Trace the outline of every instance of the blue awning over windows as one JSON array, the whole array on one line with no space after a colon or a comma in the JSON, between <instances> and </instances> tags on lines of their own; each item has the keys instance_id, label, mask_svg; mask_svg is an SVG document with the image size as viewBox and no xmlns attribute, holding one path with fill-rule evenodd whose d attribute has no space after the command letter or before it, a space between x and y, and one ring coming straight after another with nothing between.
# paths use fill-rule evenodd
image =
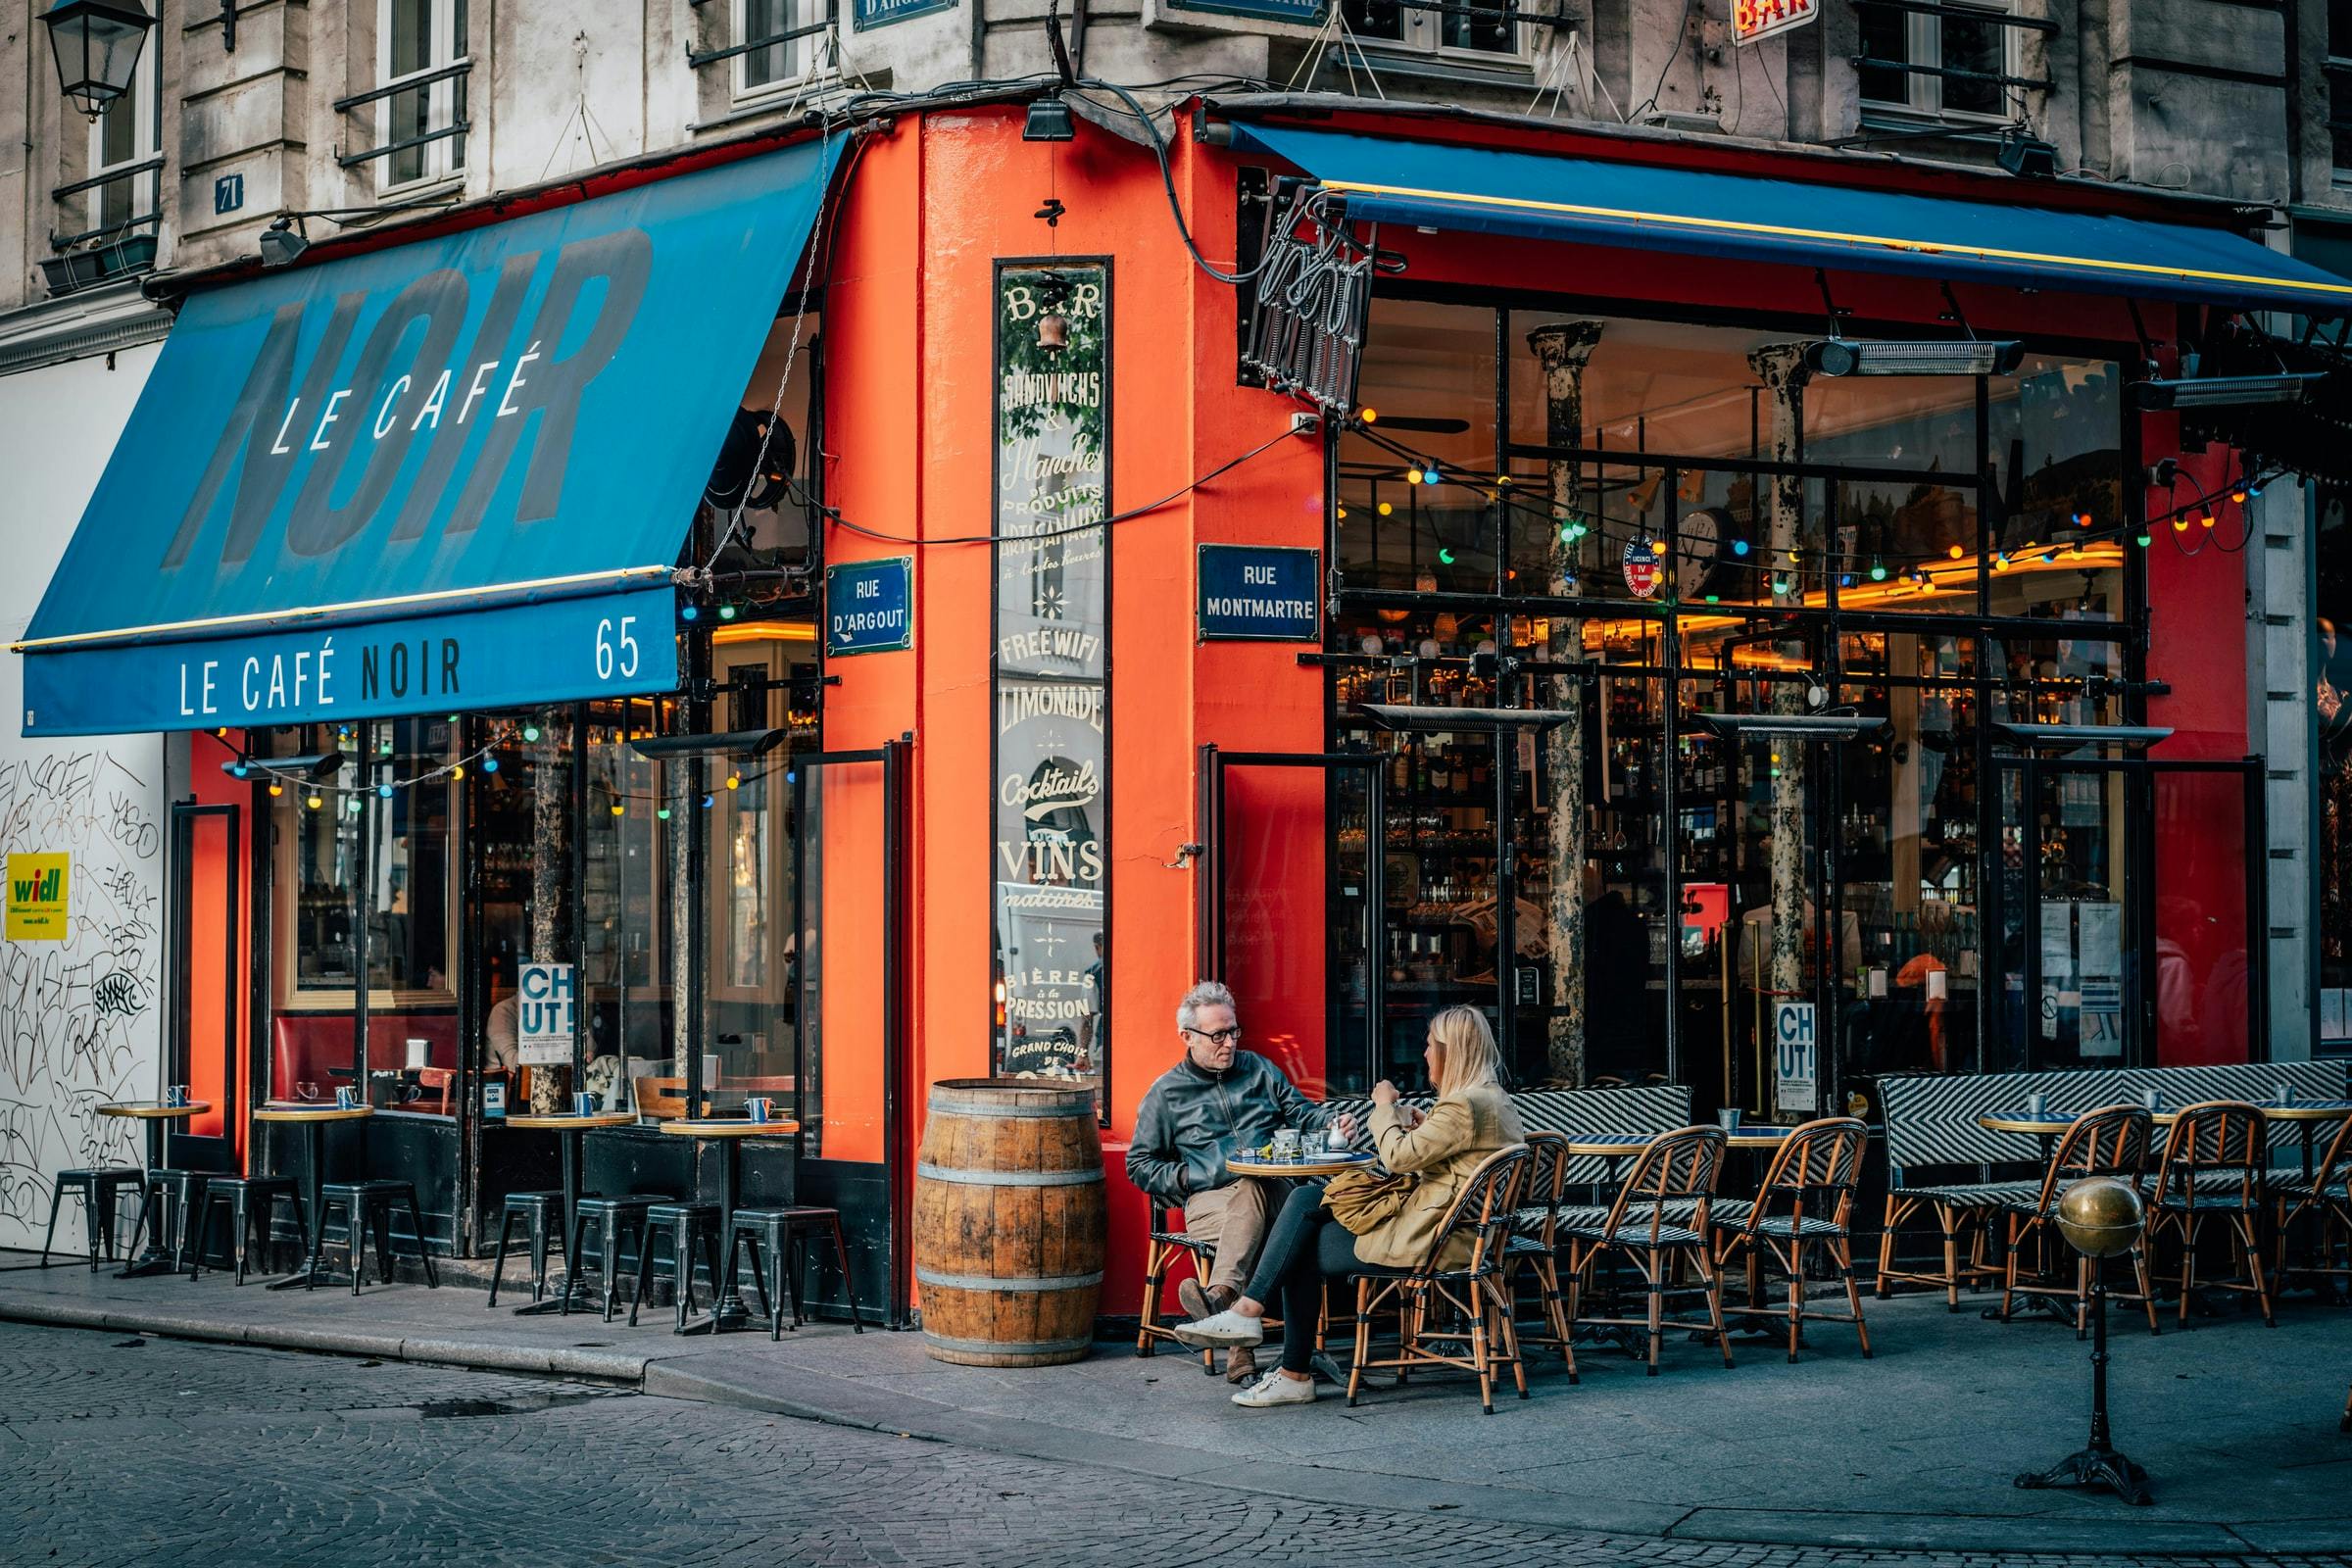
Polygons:
<instances>
[{"instance_id":1,"label":"blue awning over windows","mask_svg":"<svg viewBox=\"0 0 2352 1568\"><path fill-rule=\"evenodd\" d=\"M2352 314L2352 282L2237 235L2208 228L2034 207L2032 182L2018 182L2018 204L1964 200L1838 185L1233 122L1235 145L1282 158L1345 197L1351 219L1795 265L1900 273L2324 316Z\"/></svg>"},{"instance_id":2,"label":"blue awning over windows","mask_svg":"<svg viewBox=\"0 0 2352 1568\"><path fill-rule=\"evenodd\" d=\"M207 728L491 708L674 689L678 681L671 567L734 409L800 265L841 144L829 138L448 235L257 277L188 299L23 641L26 735Z\"/></svg>"}]
</instances>

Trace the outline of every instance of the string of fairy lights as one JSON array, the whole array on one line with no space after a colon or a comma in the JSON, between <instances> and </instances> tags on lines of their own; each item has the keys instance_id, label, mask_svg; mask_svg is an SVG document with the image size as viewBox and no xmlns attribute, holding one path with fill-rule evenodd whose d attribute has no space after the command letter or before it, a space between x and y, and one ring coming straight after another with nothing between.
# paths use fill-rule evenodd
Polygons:
<instances>
[{"instance_id":1,"label":"string of fairy lights","mask_svg":"<svg viewBox=\"0 0 2352 1568\"><path fill-rule=\"evenodd\" d=\"M2035 561L2086 560L2092 546L2132 544L2144 552L2167 536L2181 555L2194 558L2210 547L2231 555L2246 548L2254 526L2244 505L2286 470L2240 463L2237 474L2135 524L2100 522L2088 511L2069 511L2059 522L2060 536L1993 549L1987 565L1997 574ZM1608 518L1597 506L1568 514L1540 498L1546 481L1506 473L1494 475L1422 453L1378 427L1377 410L1365 409L1349 424L1350 431L1398 461L1398 466L1353 477L1398 480L1421 490L1448 486L1469 490L1488 506L1558 533L1561 542L1573 545L1591 536L1604 547L1648 544L1662 566L1669 547L1663 534L1635 521ZM1977 567L1965 547L1956 543L1935 553L1884 550L1841 552L1824 548L1774 549L1735 533L1717 542L1722 555L1709 565L1756 573L1781 600L1800 591L1805 577L1835 578L1840 589L1894 579L1924 592L1976 579ZM2219 527L2228 507L2238 509L2234 544ZM2164 477L2169 499L2178 497L2180 480L2177 467ZM1441 544L1437 557L1443 565L1456 564L1453 548ZM1395 503L1374 499L1377 515L1392 516ZM1343 526L1349 516L1344 502L1336 510ZM1612 459L1597 454L1589 461L1606 467ZM1723 595L1705 594L1706 603L1718 603Z\"/></svg>"},{"instance_id":2,"label":"string of fairy lights","mask_svg":"<svg viewBox=\"0 0 2352 1568\"><path fill-rule=\"evenodd\" d=\"M338 774L347 762L365 763L353 725L336 725L337 750L307 768L288 768L270 758L241 752L225 767L231 777L264 781L269 797L279 800L291 794L310 811L328 813L360 815L369 799L389 801L404 791L465 780L470 772L481 777L497 775L502 769L501 753L541 742L544 733L538 724L519 720L497 720L497 736L461 756L400 778L363 776L358 784L321 776L318 770L331 760ZM723 793L737 791L782 770L791 778L788 763L778 761L752 768L731 762L723 778L709 790L648 793L621 789L601 778L590 784L612 817L627 816L630 805L653 806L656 819L669 821L678 802L699 795L699 809L711 809ZM388 737L378 741L372 760L379 767L398 754L396 744ZM228 729L216 729L216 738L227 741Z\"/></svg>"}]
</instances>

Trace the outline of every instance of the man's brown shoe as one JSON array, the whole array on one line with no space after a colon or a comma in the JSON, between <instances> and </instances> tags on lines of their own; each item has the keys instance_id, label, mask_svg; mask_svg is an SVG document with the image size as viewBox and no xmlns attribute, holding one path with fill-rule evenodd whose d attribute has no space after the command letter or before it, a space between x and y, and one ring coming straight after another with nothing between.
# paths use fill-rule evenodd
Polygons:
<instances>
[{"instance_id":1,"label":"man's brown shoe","mask_svg":"<svg viewBox=\"0 0 2352 1568\"><path fill-rule=\"evenodd\" d=\"M1228 1350L1224 1374L1224 1378L1229 1384L1240 1385L1248 1382L1256 1376L1257 1366L1252 1349L1247 1347L1234 1347Z\"/></svg>"},{"instance_id":2,"label":"man's brown shoe","mask_svg":"<svg viewBox=\"0 0 2352 1568\"><path fill-rule=\"evenodd\" d=\"M1190 1320L1195 1321L1211 1316L1229 1307L1238 1297L1238 1292L1229 1286L1206 1291L1196 1278L1187 1278L1177 1286L1177 1299Z\"/></svg>"}]
</instances>

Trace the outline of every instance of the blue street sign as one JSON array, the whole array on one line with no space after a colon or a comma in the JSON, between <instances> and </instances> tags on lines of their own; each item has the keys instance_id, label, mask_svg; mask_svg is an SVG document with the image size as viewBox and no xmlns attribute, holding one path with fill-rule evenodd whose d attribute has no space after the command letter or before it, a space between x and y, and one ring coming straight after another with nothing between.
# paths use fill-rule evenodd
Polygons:
<instances>
[{"instance_id":1,"label":"blue street sign","mask_svg":"<svg viewBox=\"0 0 2352 1568\"><path fill-rule=\"evenodd\" d=\"M855 30L861 31L903 21L934 11L952 8L956 0L853 0L853 25Z\"/></svg>"},{"instance_id":2,"label":"blue street sign","mask_svg":"<svg viewBox=\"0 0 2352 1568\"><path fill-rule=\"evenodd\" d=\"M912 645L911 557L895 557L827 566L825 577L826 655L834 657L906 650Z\"/></svg>"},{"instance_id":3,"label":"blue street sign","mask_svg":"<svg viewBox=\"0 0 2352 1568\"><path fill-rule=\"evenodd\" d=\"M245 196L243 172L219 175L216 179L214 187L215 216L231 214L243 208Z\"/></svg>"},{"instance_id":4,"label":"blue street sign","mask_svg":"<svg viewBox=\"0 0 2352 1568\"><path fill-rule=\"evenodd\" d=\"M1320 633L1320 552L1314 549L1205 544L1199 546L1198 636L1202 640L1316 640Z\"/></svg>"},{"instance_id":5,"label":"blue street sign","mask_svg":"<svg viewBox=\"0 0 2352 1568\"><path fill-rule=\"evenodd\" d=\"M1204 12L1310 26L1322 25L1326 16L1326 0L1165 0L1169 10Z\"/></svg>"}]
</instances>

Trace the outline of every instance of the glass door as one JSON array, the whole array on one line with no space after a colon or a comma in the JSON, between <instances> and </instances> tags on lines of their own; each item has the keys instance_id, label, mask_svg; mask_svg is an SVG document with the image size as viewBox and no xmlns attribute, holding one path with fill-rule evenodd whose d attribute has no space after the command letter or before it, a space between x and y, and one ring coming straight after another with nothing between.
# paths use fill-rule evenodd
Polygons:
<instances>
[{"instance_id":1,"label":"glass door","mask_svg":"<svg viewBox=\"0 0 2352 1568\"><path fill-rule=\"evenodd\" d=\"M1987 1070L2036 1070L2137 1064L2150 1059L2145 1044L2143 911L2132 866L2146 864L2126 808L2132 772L2144 764L2123 760L2049 760L2029 757L1996 759L1998 826L1993 883L1998 906L1998 1026L1986 1032Z\"/></svg>"},{"instance_id":2,"label":"glass door","mask_svg":"<svg viewBox=\"0 0 2352 1568\"><path fill-rule=\"evenodd\" d=\"M197 1171L235 1171L234 1126L240 1103L238 1022L244 1015L245 969L239 952L245 878L240 811L235 806L179 804L171 807L171 863L173 869L170 949L172 1002L167 1020L165 1086L186 1086L191 1099L212 1106L171 1133L169 1161Z\"/></svg>"},{"instance_id":3,"label":"glass door","mask_svg":"<svg viewBox=\"0 0 2352 1568\"><path fill-rule=\"evenodd\" d=\"M791 1049L778 1097L801 1125L791 1176L793 1201L838 1207L847 1225L858 1298L870 1313L879 1302L894 1326L906 1322L908 1298L905 1219L912 1191L905 1107L898 1093L905 1062L903 940L905 742L873 750L812 753L794 757L769 781L785 814L772 828L788 845L788 888L773 890L771 906L789 922L772 946L770 1027ZM846 1295L819 1250L813 1288L820 1302L846 1305Z\"/></svg>"},{"instance_id":4,"label":"glass door","mask_svg":"<svg viewBox=\"0 0 2352 1568\"><path fill-rule=\"evenodd\" d=\"M2267 1048L2262 944L2257 938L2264 894L2259 763L2249 760L2049 760L2028 756L1995 759L1998 827L1992 884L1997 911L2000 1026L1986 1032L1990 1070L2238 1062L2259 1059Z\"/></svg>"},{"instance_id":5,"label":"glass door","mask_svg":"<svg viewBox=\"0 0 2352 1568\"><path fill-rule=\"evenodd\" d=\"M1401 944L1410 925L1384 923L1394 825L1387 810L1390 757L1352 753L1309 754L1228 753L1203 746L1200 770L1207 882L1199 909L1198 961L1202 976L1220 978L1235 994L1247 1048L1267 1055L1305 1093L1315 1098L1361 1097L1383 1076L1418 1084L1423 1009L1393 1019L1394 981L1409 962ZM1384 925L1397 948L1385 967L1380 958ZM1423 960L1417 938L1410 963Z\"/></svg>"}]
</instances>

